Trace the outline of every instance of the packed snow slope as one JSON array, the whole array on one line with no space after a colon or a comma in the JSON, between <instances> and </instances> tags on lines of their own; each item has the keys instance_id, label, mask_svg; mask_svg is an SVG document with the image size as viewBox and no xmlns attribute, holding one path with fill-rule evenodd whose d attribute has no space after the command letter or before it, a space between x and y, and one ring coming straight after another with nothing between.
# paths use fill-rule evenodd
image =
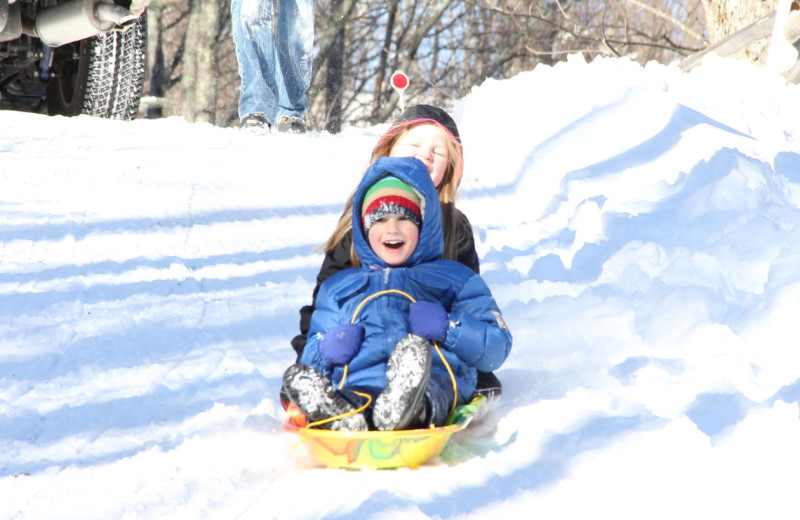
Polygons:
<instances>
[{"instance_id":1,"label":"packed snow slope","mask_svg":"<svg viewBox=\"0 0 800 520\"><path fill-rule=\"evenodd\" d=\"M297 331L298 309L309 301L322 254L314 249L328 237L384 126L327 134L257 136L176 119L124 122L0 112L0 519L195 519L622 518L798 518L800 478L800 88L751 65L716 59L688 74L657 64L642 67L624 59L598 59L589 65L574 57L567 62L484 84L456 103L454 114L464 139L466 167L458 204L472 221L484 274L514 334L514 348L498 374L505 391L488 418L453 443L446 459L416 470L353 472L315 468L294 436L282 431L278 393L282 372L295 358L288 341Z\"/></svg>"}]
</instances>

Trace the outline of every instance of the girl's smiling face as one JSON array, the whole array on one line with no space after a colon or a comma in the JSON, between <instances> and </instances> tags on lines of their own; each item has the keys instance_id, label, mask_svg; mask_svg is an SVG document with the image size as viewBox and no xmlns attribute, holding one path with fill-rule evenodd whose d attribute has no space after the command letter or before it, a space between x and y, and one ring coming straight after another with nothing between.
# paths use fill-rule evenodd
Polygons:
<instances>
[{"instance_id":1,"label":"girl's smiling face","mask_svg":"<svg viewBox=\"0 0 800 520\"><path fill-rule=\"evenodd\" d=\"M375 221L369 229L367 236L370 247L376 255L390 266L399 266L409 259L417 246L419 238L419 229L412 221L401 215L391 214L382 217Z\"/></svg>"},{"instance_id":2,"label":"girl's smiling face","mask_svg":"<svg viewBox=\"0 0 800 520\"><path fill-rule=\"evenodd\" d=\"M435 124L421 124L411 128L396 140L389 153L390 157L415 157L423 162L426 166L436 187L442 182L448 165L448 152L447 141L449 137L444 129Z\"/></svg>"}]
</instances>

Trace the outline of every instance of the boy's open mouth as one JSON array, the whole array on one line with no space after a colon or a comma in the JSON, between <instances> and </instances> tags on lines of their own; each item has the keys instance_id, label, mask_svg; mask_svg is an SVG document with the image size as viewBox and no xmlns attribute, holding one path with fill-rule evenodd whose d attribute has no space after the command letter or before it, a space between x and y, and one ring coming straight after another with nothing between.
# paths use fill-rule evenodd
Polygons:
<instances>
[{"instance_id":1,"label":"boy's open mouth","mask_svg":"<svg viewBox=\"0 0 800 520\"><path fill-rule=\"evenodd\" d=\"M394 240L392 241L388 241L384 242L384 246L389 249L397 249L401 248L404 244L406 242L398 240Z\"/></svg>"}]
</instances>

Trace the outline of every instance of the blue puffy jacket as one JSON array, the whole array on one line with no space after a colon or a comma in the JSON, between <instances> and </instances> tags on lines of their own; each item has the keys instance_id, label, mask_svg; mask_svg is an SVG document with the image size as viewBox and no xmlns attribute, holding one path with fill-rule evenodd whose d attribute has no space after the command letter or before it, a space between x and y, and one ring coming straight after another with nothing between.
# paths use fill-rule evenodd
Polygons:
<instances>
[{"instance_id":1,"label":"blue puffy jacket","mask_svg":"<svg viewBox=\"0 0 800 520\"><path fill-rule=\"evenodd\" d=\"M379 158L365 174L354 196L353 238L355 250L362 266L341 271L325 280L318 294L306 346L299 361L320 368L338 388L344 374L344 367L327 363L320 354L319 347L323 334L334 326L353 321L365 326L365 338L360 350L349 364L345 386L370 386L383 388L387 383L385 373L387 360L397 341L409 333L408 311L411 301L405 295L395 292L377 295L383 291L392 290L401 291L419 301L430 301L442 305L449 313L449 329L441 350L455 376L461 403L470 399L475 389L478 371L494 371L504 362L510 351L512 339L489 289L481 277L462 264L440 258L443 247L440 207L436 190L425 165L415 158ZM423 221L417 248L402 266L390 267L372 251L364 234L359 209L368 188L382 177L389 174L396 176L415 188L423 198ZM442 360L434 353L433 370L450 377Z\"/></svg>"}]
</instances>

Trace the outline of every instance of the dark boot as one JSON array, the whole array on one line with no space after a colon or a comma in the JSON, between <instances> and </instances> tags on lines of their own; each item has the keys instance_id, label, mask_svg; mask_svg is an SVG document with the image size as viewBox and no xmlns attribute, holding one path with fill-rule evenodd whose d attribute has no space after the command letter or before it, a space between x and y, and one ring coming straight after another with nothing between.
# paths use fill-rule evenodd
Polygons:
<instances>
[{"instance_id":1,"label":"dark boot","mask_svg":"<svg viewBox=\"0 0 800 520\"><path fill-rule=\"evenodd\" d=\"M493 372L485 372L477 371L477 382L475 395L483 395L488 399L501 397L502 392L502 385L500 381Z\"/></svg>"},{"instance_id":2,"label":"dark boot","mask_svg":"<svg viewBox=\"0 0 800 520\"><path fill-rule=\"evenodd\" d=\"M266 135L270 133L270 124L264 115L259 113L254 114L248 114L240 121L240 130L247 131L257 135Z\"/></svg>"},{"instance_id":3,"label":"dark boot","mask_svg":"<svg viewBox=\"0 0 800 520\"><path fill-rule=\"evenodd\" d=\"M288 133L301 134L306 133L307 129L305 123L300 119L295 118L291 117L281 117L278 121L276 127L277 131L283 133Z\"/></svg>"}]
</instances>

